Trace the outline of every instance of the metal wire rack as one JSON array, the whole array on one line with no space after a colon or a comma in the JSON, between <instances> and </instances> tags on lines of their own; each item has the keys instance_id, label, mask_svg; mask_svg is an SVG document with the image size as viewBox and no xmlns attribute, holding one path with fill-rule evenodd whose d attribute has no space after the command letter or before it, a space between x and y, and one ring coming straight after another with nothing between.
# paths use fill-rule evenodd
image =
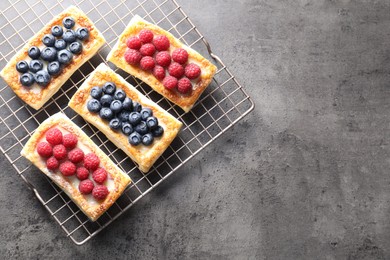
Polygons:
<instances>
[{"instance_id":1,"label":"metal wire rack","mask_svg":"<svg viewBox=\"0 0 390 260\"><path fill-rule=\"evenodd\" d=\"M91 18L107 40L107 44L90 60L81 67L45 105L42 109L36 111L20 100L2 79L0 86L0 149L21 177L72 241L78 245L83 244L98 233L169 176L252 110L255 106L233 75L220 59L212 52L210 46L194 24L175 0L163 0L126 1L122 0L100 1L86 0L77 2L69 1L40 1L18 0L9 2L7 6L0 11L0 68L4 67L8 61L25 43L30 37L53 17L72 4L78 6ZM148 97L184 123L184 127L179 135L146 175L141 173L130 159L107 139L101 132L87 123L67 106L69 100L88 75L102 62L129 21L135 13L169 31L186 44L194 48L206 57L213 58L219 69L212 82L189 113L185 114L177 107L155 92L144 83L120 70L115 70ZM20 151L39 124L51 115L60 111L63 112L82 128L101 149L131 177L134 182L105 214L95 222L91 222L77 207L62 190L20 155Z\"/></svg>"}]
</instances>

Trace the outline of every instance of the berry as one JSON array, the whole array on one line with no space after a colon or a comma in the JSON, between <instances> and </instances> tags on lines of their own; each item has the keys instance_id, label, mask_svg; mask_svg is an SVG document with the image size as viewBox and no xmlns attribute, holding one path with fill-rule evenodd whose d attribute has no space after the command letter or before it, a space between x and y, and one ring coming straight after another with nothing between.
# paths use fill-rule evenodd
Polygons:
<instances>
[{"instance_id":1,"label":"berry","mask_svg":"<svg viewBox=\"0 0 390 260\"><path fill-rule=\"evenodd\" d=\"M133 111L136 112L140 112L142 109L142 105L135 101L133 101Z\"/></svg>"},{"instance_id":2,"label":"berry","mask_svg":"<svg viewBox=\"0 0 390 260\"><path fill-rule=\"evenodd\" d=\"M131 124L127 123L122 123L122 125L121 129L123 133L123 134L128 135L129 135L133 132L133 128Z\"/></svg>"},{"instance_id":3,"label":"berry","mask_svg":"<svg viewBox=\"0 0 390 260\"><path fill-rule=\"evenodd\" d=\"M84 167L79 167L78 169L77 167L76 174L78 179L80 180L84 180L88 178L89 177L89 173L88 169L87 169Z\"/></svg>"},{"instance_id":4,"label":"berry","mask_svg":"<svg viewBox=\"0 0 390 260\"><path fill-rule=\"evenodd\" d=\"M67 151L64 145L62 144L58 144L53 147L53 155L56 159L61 160L65 158L66 158L67 154Z\"/></svg>"},{"instance_id":5,"label":"berry","mask_svg":"<svg viewBox=\"0 0 390 260\"><path fill-rule=\"evenodd\" d=\"M56 25L52 27L51 30L52 35L56 37L61 37L63 33L63 29L62 26Z\"/></svg>"},{"instance_id":6,"label":"berry","mask_svg":"<svg viewBox=\"0 0 390 260\"><path fill-rule=\"evenodd\" d=\"M51 77L47 70L39 70L35 75L35 80L37 84L43 87L47 86L49 83L51 79Z\"/></svg>"},{"instance_id":7,"label":"berry","mask_svg":"<svg viewBox=\"0 0 390 260\"><path fill-rule=\"evenodd\" d=\"M44 157L48 157L52 156L53 150L52 151L52 147L49 143L45 142L39 142L37 146L37 151L40 156Z\"/></svg>"},{"instance_id":8,"label":"berry","mask_svg":"<svg viewBox=\"0 0 390 260\"><path fill-rule=\"evenodd\" d=\"M92 175L93 179L96 183L101 184L107 179L107 173L105 169L103 168L98 168L98 169L94 171Z\"/></svg>"},{"instance_id":9,"label":"berry","mask_svg":"<svg viewBox=\"0 0 390 260\"><path fill-rule=\"evenodd\" d=\"M185 68L185 76L190 79L195 79L200 76L201 72L201 70L199 66L193 63L189 63Z\"/></svg>"},{"instance_id":10,"label":"berry","mask_svg":"<svg viewBox=\"0 0 390 260\"><path fill-rule=\"evenodd\" d=\"M115 113L119 113L122 109L122 102L119 100L113 100L110 105L110 109Z\"/></svg>"},{"instance_id":11,"label":"berry","mask_svg":"<svg viewBox=\"0 0 390 260\"><path fill-rule=\"evenodd\" d=\"M165 76L166 72L165 74L165 70L162 66L156 65L153 70L153 75L159 80L163 80Z\"/></svg>"},{"instance_id":12,"label":"berry","mask_svg":"<svg viewBox=\"0 0 390 260\"><path fill-rule=\"evenodd\" d=\"M94 184L91 180L87 179L83 180L79 183L79 190L81 193L86 195L91 193L92 192L94 188Z\"/></svg>"},{"instance_id":13,"label":"berry","mask_svg":"<svg viewBox=\"0 0 390 260\"><path fill-rule=\"evenodd\" d=\"M102 106L100 102L98 100L94 99L90 99L87 104L87 108L89 111L93 113L97 113L101 110Z\"/></svg>"},{"instance_id":14,"label":"berry","mask_svg":"<svg viewBox=\"0 0 390 260\"><path fill-rule=\"evenodd\" d=\"M178 82L177 78L176 78L172 76L169 75L167 76L163 79L163 83L164 87L170 90L175 89L178 83Z\"/></svg>"},{"instance_id":15,"label":"berry","mask_svg":"<svg viewBox=\"0 0 390 260\"><path fill-rule=\"evenodd\" d=\"M106 198L109 193L108 188L106 186L102 185L98 185L93 188L92 193L93 197L98 200L102 200Z\"/></svg>"},{"instance_id":16,"label":"berry","mask_svg":"<svg viewBox=\"0 0 390 260\"><path fill-rule=\"evenodd\" d=\"M176 62L180 64L185 64L187 62L188 58L188 52L186 50L182 48L177 48L179 49L175 49L172 53L172 59Z\"/></svg>"},{"instance_id":17,"label":"berry","mask_svg":"<svg viewBox=\"0 0 390 260\"><path fill-rule=\"evenodd\" d=\"M89 37L89 32L88 28L84 27L81 27L76 30L76 35L77 39L81 40L82 41L87 40Z\"/></svg>"},{"instance_id":18,"label":"berry","mask_svg":"<svg viewBox=\"0 0 390 260\"><path fill-rule=\"evenodd\" d=\"M98 167L100 163L100 159L93 153L89 153L84 156L84 167L90 170L96 170Z\"/></svg>"},{"instance_id":19,"label":"berry","mask_svg":"<svg viewBox=\"0 0 390 260\"><path fill-rule=\"evenodd\" d=\"M130 112L128 111L123 110L118 114L118 118L123 122L127 122L129 120L129 116Z\"/></svg>"},{"instance_id":20,"label":"berry","mask_svg":"<svg viewBox=\"0 0 390 260\"><path fill-rule=\"evenodd\" d=\"M143 44L140 49L140 53L144 56L153 56L154 52L155 54L156 49L154 45L150 43L145 43L147 44Z\"/></svg>"},{"instance_id":21,"label":"berry","mask_svg":"<svg viewBox=\"0 0 390 260\"><path fill-rule=\"evenodd\" d=\"M76 148L72 150L68 153L68 158L71 162L76 163L83 161L84 157L84 153L80 148Z\"/></svg>"},{"instance_id":22,"label":"berry","mask_svg":"<svg viewBox=\"0 0 390 260\"><path fill-rule=\"evenodd\" d=\"M142 118L140 113L138 112L131 112L128 119L129 123L133 125L134 126L138 124L140 121L141 123Z\"/></svg>"},{"instance_id":23,"label":"berry","mask_svg":"<svg viewBox=\"0 0 390 260\"><path fill-rule=\"evenodd\" d=\"M106 94L112 95L114 94L116 90L116 86L115 83L111 82L106 82L103 86L103 92Z\"/></svg>"},{"instance_id":24,"label":"berry","mask_svg":"<svg viewBox=\"0 0 390 260\"><path fill-rule=\"evenodd\" d=\"M151 130L152 135L155 137L159 137L163 135L164 131L163 127L159 125L156 128L152 129Z\"/></svg>"},{"instance_id":25,"label":"berry","mask_svg":"<svg viewBox=\"0 0 390 260\"><path fill-rule=\"evenodd\" d=\"M66 30L63 34L62 38L63 38L65 42L70 43L74 42L75 40L76 42L76 33L72 30Z\"/></svg>"},{"instance_id":26,"label":"berry","mask_svg":"<svg viewBox=\"0 0 390 260\"><path fill-rule=\"evenodd\" d=\"M132 132L128 138L128 140L130 144L136 146L140 144L141 142L141 138L142 138L140 134L139 133L134 131L133 134Z\"/></svg>"},{"instance_id":27,"label":"berry","mask_svg":"<svg viewBox=\"0 0 390 260\"><path fill-rule=\"evenodd\" d=\"M113 101L113 97L111 95L105 94L100 98L100 101L101 105L105 107L109 107L110 106L112 101Z\"/></svg>"},{"instance_id":28,"label":"berry","mask_svg":"<svg viewBox=\"0 0 390 260\"><path fill-rule=\"evenodd\" d=\"M122 124L120 120L117 118L113 118L109 123L109 127L113 130L118 130L120 129Z\"/></svg>"},{"instance_id":29,"label":"berry","mask_svg":"<svg viewBox=\"0 0 390 260\"><path fill-rule=\"evenodd\" d=\"M124 57L127 63L131 64L132 65L137 65L140 61L142 58L142 57L141 53L137 50L131 49L127 49L125 52Z\"/></svg>"},{"instance_id":30,"label":"berry","mask_svg":"<svg viewBox=\"0 0 390 260\"><path fill-rule=\"evenodd\" d=\"M190 80L188 78L185 77L181 78L178 82L178 84L177 89L179 93L185 94L189 92L191 89L192 91L192 84Z\"/></svg>"},{"instance_id":31,"label":"berry","mask_svg":"<svg viewBox=\"0 0 390 260\"><path fill-rule=\"evenodd\" d=\"M55 76L60 74L62 70L62 67L61 67L59 62L57 61L52 61L54 62L50 62L47 67L47 70L50 75Z\"/></svg>"},{"instance_id":32,"label":"berry","mask_svg":"<svg viewBox=\"0 0 390 260\"><path fill-rule=\"evenodd\" d=\"M149 108L143 108L140 113L141 115L142 120L146 120L149 117L153 115L153 111Z\"/></svg>"},{"instance_id":33,"label":"berry","mask_svg":"<svg viewBox=\"0 0 390 260\"><path fill-rule=\"evenodd\" d=\"M51 47L44 47L41 53L41 58L44 60L49 62L52 61L56 60L57 54L57 52L55 48Z\"/></svg>"},{"instance_id":34,"label":"berry","mask_svg":"<svg viewBox=\"0 0 390 260\"><path fill-rule=\"evenodd\" d=\"M62 143L63 137L62 133L59 129L55 128L50 128L46 133L46 140L52 145L57 145Z\"/></svg>"},{"instance_id":35,"label":"berry","mask_svg":"<svg viewBox=\"0 0 390 260\"><path fill-rule=\"evenodd\" d=\"M42 43L47 46L50 47L54 46L55 40L56 40L54 36L51 34L47 34L45 35L44 35L42 39Z\"/></svg>"},{"instance_id":36,"label":"berry","mask_svg":"<svg viewBox=\"0 0 390 260\"><path fill-rule=\"evenodd\" d=\"M158 51L164 51L169 49L170 45L169 39L165 36L163 35L159 35L153 39L153 43L155 47Z\"/></svg>"},{"instance_id":37,"label":"berry","mask_svg":"<svg viewBox=\"0 0 390 260\"><path fill-rule=\"evenodd\" d=\"M153 135L150 133L146 133L146 134L142 136L142 140L141 140L143 145L148 146L152 144L154 139Z\"/></svg>"},{"instance_id":38,"label":"berry","mask_svg":"<svg viewBox=\"0 0 390 260\"><path fill-rule=\"evenodd\" d=\"M65 65L71 62L73 57L73 54L69 51L66 49L62 50L61 50L57 53L57 57L58 61L62 64L66 64Z\"/></svg>"},{"instance_id":39,"label":"berry","mask_svg":"<svg viewBox=\"0 0 390 260\"><path fill-rule=\"evenodd\" d=\"M90 92L90 95L95 99L100 99L102 95L102 89L100 87L96 86L92 88Z\"/></svg>"},{"instance_id":40,"label":"berry","mask_svg":"<svg viewBox=\"0 0 390 260\"><path fill-rule=\"evenodd\" d=\"M154 59L152 57L148 56L144 56L140 61L140 67L144 70L152 70L154 68L155 64Z\"/></svg>"},{"instance_id":41,"label":"berry","mask_svg":"<svg viewBox=\"0 0 390 260\"><path fill-rule=\"evenodd\" d=\"M83 47L81 43L77 41L73 42L69 45L69 50L74 54L80 54L82 51L82 47Z\"/></svg>"},{"instance_id":42,"label":"berry","mask_svg":"<svg viewBox=\"0 0 390 260\"><path fill-rule=\"evenodd\" d=\"M114 99L118 100L122 102L124 101L126 97L126 93L121 89L117 89L114 95Z\"/></svg>"},{"instance_id":43,"label":"berry","mask_svg":"<svg viewBox=\"0 0 390 260\"><path fill-rule=\"evenodd\" d=\"M55 42L54 46L58 51L61 50L65 49L67 47L67 43L62 39L57 39Z\"/></svg>"},{"instance_id":44,"label":"berry","mask_svg":"<svg viewBox=\"0 0 390 260\"><path fill-rule=\"evenodd\" d=\"M75 20L71 17L65 17L63 20L63 24L66 29L71 29L75 24Z\"/></svg>"},{"instance_id":45,"label":"berry","mask_svg":"<svg viewBox=\"0 0 390 260\"><path fill-rule=\"evenodd\" d=\"M77 136L74 135L74 134L68 133L70 134L65 134L63 137L63 145L68 149L74 149L72 148L76 147L78 141Z\"/></svg>"},{"instance_id":46,"label":"berry","mask_svg":"<svg viewBox=\"0 0 390 260\"><path fill-rule=\"evenodd\" d=\"M62 163L61 163L59 167L61 173L65 176L70 176L75 174L76 172L76 165L73 163L69 161L67 161Z\"/></svg>"},{"instance_id":47,"label":"berry","mask_svg":"<svg viewBox=\"0 0 390 260\"><path fill-rule=\"evenodd\" d=\"M144 134L148 133L149 129L145 121L141 121L139 124L134 127L134 130L140 134L140 135L144 135Z\"/></svg>"},{"instance_id":48,"label":"berry","mask_svg":"<svg viewBox=\"0 0 390 260\"><path fill-rule=\"evenodd\" d=\"M35 81L33 74L32 74L28 72L20 76L20 83L24 86L28 87L32 85Z\"/></svg>"},{"instance_id":49,"label":"berry","mask_svg":"<svg viewBox=\"0 0 390 260\"><path fill-rule=\"evenodd\" d=\"M28 52L28 56L32 59L38 59L40 56L40 50L37 46L33 46L29 48Z\"/></svg>"},{"instance_id":50,"label":"berry","mask_svg":"<svg viewBox=\"0 0 390 260\"><path fill-rule=\"evenodd\" d=\"M158 52L155 57L156 61L157 64L163 67L168 67L170 65L171 61L171 57L169 53L170 52L164 51L160 51L162 52Z\"/></svg>"},{"instance_id":51,"label":"berry","mask_svg":"<svg viewBox=\"0 0 390 260\"><path fill-rule=\"evenodd\" d=\"M152 116L149 117L145 120L146 124L150 130L151 129L152 129L158 126L158 119L156 117Z\"/></svg>"},{"instance_id":52,"label":"berry","mask_svg":"<svg viewBox=\"0 0 390 260\"><path fill-rule=\"evenodd\" d=\"M46 161L46 167L50 170L55 170L59 167L59 163L57 159L53 156L49 158Z\"/></svg>"},{"instance_id":53,"label":"berry","mask_svg":"<svg viewBox=\"0 0 390 260\"><path fill-rule=\"evenodd\" d=\"M152 32L151 31L147 29L142 29L144 30L141 30L138 36L141 42L144 43L148 43L152 42L154 36Z\"/></svg>"},{"instance_id":54,"label":"berry","mask_svg":"<svg viewBox=\"0 0 390 260\"><path fill-rule=\"evenodd\" d=\"M43 63L39 60L31 60L29 66L30 71L34 73L38 72L38 71L42 70L43 66Z\"/></svg>"},{"instance_id":55,"label":"berry","mask_svg":"<svg viewBox=\"0 0 390 260\"><path fill-rule=\"evenodd\" d=\"M168 68L168 71L170 75L175 77L179 79L180 78L184 75L184 70L183 66L176 62L174 62L170 64Z\"/></svg>"},{"instance_id":56,"label":"berry","mask_svg":"<svg viewBox=\"0 0 390 260\"><path fill-rule=\"evenodd\" d=\"M21 73L24 73L28 71L29 67L28 63L27 62L23 60L24 61L19 61L16 65L16 70Z\"/></svg>"},{"instance_id":57,"label":"berry","mask_svg":"<svg viewBox=\"0 0 390 260\"><path fill-rule=\"evenodd\" d=\"M113 112L110 108L104 107L99 111L99 113L100 117L105 120L110 120L114 117L114 113Z\"/></svg>"},{"instance_id":58,"label":"berry","mask_svg":"<svg viewBox=\"0 0 390 260\"><path fill-rule=\"evenodd\" d=\"M129 37L126 42L127 47L131 49L139 50L142 45L142 43L138 37L134 36L130 37Z\"/></svg>"}]
</instances>

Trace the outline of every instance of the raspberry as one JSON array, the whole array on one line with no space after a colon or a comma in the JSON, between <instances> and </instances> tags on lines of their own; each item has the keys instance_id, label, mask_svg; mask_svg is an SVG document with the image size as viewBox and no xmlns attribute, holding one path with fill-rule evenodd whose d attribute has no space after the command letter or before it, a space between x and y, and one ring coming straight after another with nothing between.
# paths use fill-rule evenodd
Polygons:
<instances>
[{"instance_id":1,"label":"raspberry","mask_svg":"<svg viewBox=\"0 0 390 260\"><path fill-rule=\"evenodd\" d=\"M185 76L190 79L194 79L200 76L201 72L201 70L199 66L193 63L189 63L185 68Z\"/></svg>"},{"instance_id":2,"label":"raspberry","mask_svg":"<svg viewBox=\"0 0 390 260\"><path fill-rule=\"evenodd\" d=\"M179 49L175 49L172 53L172 59L176 62L180 63L181 64L185 64L187 62L188 58L188 53L185 49L181 48L177 48Z\"/></svg>"},{"instance_id":3,"label":"raspberry","mask_svg":"<svg viewBox=\"0 0 390 260\"><path fill-rule=\"evenodd\" d=\"M159 35L153 39L153 43L157 50L160 51L164 51L169 49L170 45L169 39L165 36L163 35Z\"/></svg>"},{"instance_id":4,"label":"raspberry","mask_svg":"<svg viewBox=\"0 0 390 260\"><path fill-rule=\"evenodd\" d=\"M59 145L55 145L53 148L53 155L56 159L60 160L66 158L67 154L67 151L64 145L60 144Z\"/></svg>"},{"instance_id":5,"label":"raspberry","mask_svg":"<svg viewBox=\"0 0 390 260\"><path fill-rule=\"evenodd\" d=\"M96 170L98 167L100 163L100 159L93 153L89 153L84 156L84 167L90 170Z\"/></svg>"},{"instance_id":6,"label":"raspberry","mask_svg":"<svg viewBox=\"0 0 390 260\"><path fill-rule=\"evenodd\" d=\"M146 43L145 45L144 43L140 49L140 53L144 56L153 56L154 52L155 54L156 49L154 45L150 43Z\"/></svg>"},{"instance_id":7,"label":"raspberry","mask_svg":"<svg viewBox=\"0 0 390 260\"><path fill-rule=\"evenodd\" d=\"M176 62L173 62L173 64L172 62L170 66L169 64L168 70L170 75L175 77L178 78L182 77L184 74L184 70L183 66Z\"/></svg>"},{"instance_id":8,"label":"raspberry","mask_svg":"<svg viewBox=\"0 0 390 260\"><path fill-rule=\"evenodd\" d=\"M137 50L141 48L142 43L138 37L134 36L127 38L126 44L128 48Z\"/></svg>"},{"instance_id":9,"label":"raspberry","mask_svg":"<svg viewBox=\"0 0 390 260\"><path fill-rule=\"evenodd\" d=\"M163 82L164 87L171 90L175 88L176 88L176 87L178 83L178 82L177 78L176 78L172 76L167 75L164 79Z\"/></svg>"},{"instance_id":10,"label":"raspberry","mask_svg":"<svg viewBox=\"0 0 390 260\"><path fill-rule=\"evenodd\" d=\"M46 139L50 144L54 145L61 144L62 142L62 133L59 129L55 128L50 128L46 133Z\"/></svg>"},{"instance_id":11,"label":"raspberry","mask_svg":"<svg viewBox=\"0 0 390 260\"><path fill-rule=\"evenodd\" d=\"M171 57L169 53L170 52L165 51L161 51L156 54L155 59L157 64L163 67L166 67L170 65L171 61Z\"/></svg>"},{"instance_id":12,"label":"raspberry","mask_svg":"<svg viewBox=\"0 0 390 260\"><path fill-rule=\"evenodd\" d=\"M78 140L76 136L72 134L65 134L63 137L63 145L68 149L73 149L77 144Z\"/></svg>"},{"instance_id":13,"label":"raspberry","mask_svg":"<svg viewBox=\"0 0 390 260\"><path fill-rule=\"evenodd\" d=\"M178 82L177 91L183 94L189 93L188 92L192 89L192 85L191 82L188 78L185 77L181 78Z\"/></svg>"},{"instance_id":14,"label":"raspberry","mask_svg":"<svg viewBox=\"0 0 390 260\"><path fill-rule=\"evenodd\" d=\"M87 195L85 194L90 194L94 188L94 184L91 180L87 179L82 181L79 183L79 190L81 193Z\"/></svg>"},{"instance_id":15,"label":"raspberry","mask_svg":"<svg viewBox=\"0 0 390 260\"><path fill-rule=\"evenodd\" d=\"M93 179L96 183L101 184L107 179L107 173L105 169L103 168L98 168L98 169L94 171L92 175Z\"/></svg>"},{"instance_id":16,"label":"raspberry","mask_svg":"<svg viewBox=\"0 0 390 260\"><path fill-rule=\"evenodd\" d=\"M101 200L106 198L109 192L106 186L102 185L98 185L93 188L92 193L93 197L98 200Z\"/></svg>"},{"instance_id":17,"label":"raspberry","mask_svg":"<svg viewBox=\"0 0 390 260\"><path fill-rule=\"evenodd\" d=\"M131 49L127 49L124 55L126 62L132 65L137 65L140 61L142 57L141 53L139 51Z\"/></svg>"},{"instance_id":18,"label":"raspberry","mask_svg":"<svg viewBox=\"0 0 390 260\"><path fill-rule=\"evenodd\" d=\"M153 75L159 80L163 80L165 76L166 72L165 74L165 69L162 67L158 65L157 64L153 70Z\"/></svg>"},{"instance_id":19,"label":"raspberry","mask_svg":"<svg viewBox=\"0 0 390 260\"><path fill-rule=\"evenodd\" d=\"M154 59L152 57L148 56L145 56L141 59L140 64L141 68L144 70L152 70L154 68L155 64Z\"/></svg>"},{"instance_id":20,"label":"raspberry","mask_svg":"<svg viewBox=\"0 0 390 260\"><path fill-rule=\"evenodd\" d=\"M52 147L49 143L45 142L39 142L37 146L37 151L40 156L45 157L49 157L51 156L53 151L52 152Z\"/></svg>"},{"instance_id":21,"label":"raspberry","mask_svg":"<svg viewBox=\"0 0 390 260\"><path fill-rule=\"evenodd\" d=\"M141 30L138 36L141 42L144 43L148 43L152 42L154 36L152 32L151 31L147 29L142 29L144 30Z\"/></svg>"},{"instance_id":22,"label":"raspberry","mask_svg":"<svg viewBox=\"0 0 390 260\"><path fill-rule=\"evenodd\" d=\"M76 148L72 150L68 153L68 158L71 162L76 163L81 162L84 158L84 153L80 148Z\"/></svg>"},{"instance_id":23,"label":"raspberry","mask_svg":"<svg viewBox=\"0 0 390 260\"><path fill-rule=\"evenodd\" d=\"M59 167L61 173L65 176L70 176L75 174L76 172L76 165L69 161L68 161L61 163Z\"/></svg>"},{"instance_id":24,"label":"raspberry","mask_svg":"<svg viewBox=\"0 0 390 260\"><path fill-rule=\"evenodd\" d=\"M80 180L84 180L88 178L89 176L89 171L84 167L80 167L76 169L77 178Z\"/></svg>"},{"instance_id":25,"label":"raspberry","mask_svg":"<svg viewBox=\"0 0 390 260\"><path fill-rule=\"evenodd\" d=\"M56 158L52 156L53 157L48 158L46 162L46 167L50 170L55 170L59 167L59 163L57 159Z\"/></svg>"}]
</instances>

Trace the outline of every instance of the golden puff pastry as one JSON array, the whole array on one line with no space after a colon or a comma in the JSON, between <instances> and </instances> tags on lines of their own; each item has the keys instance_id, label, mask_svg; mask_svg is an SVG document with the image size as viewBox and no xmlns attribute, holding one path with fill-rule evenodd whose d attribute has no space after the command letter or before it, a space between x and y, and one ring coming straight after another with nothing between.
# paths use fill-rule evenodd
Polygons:
<instances>
[{"instance_id":1,"label":"golden puff pastry","mask_svg":"<svg viewBox=\"0 0 390 260\"><path fill-rule=\"evenodd\" d=\"M28 159L64 191L92 221L97 220L120 196L131 181L130 177L117 167L109 158L81 129L62 113L57 113L47 119L39 126L21 151L21 155ZM45 133L54 127L58 129L64 134L70 133L76 136L78 140L76 147L82 149L85 154L90 153L94 153L100 160L100 167L104 168L108 174L107 180L104 182L109 192L106 198L102 200L96 200L91 194L83 195L79 190L78 186L80 182L76 176L65 176L58 170L51 171L47 168L45 159L38 154L37 150L37 146L41 141L45 141Z\"/></svg>"},{"instance_id":2,"label":"golden puff pastry","mask_svg":"<svg viewBox=\"0 0 390 260\"><path fill-rule=\"evenodd\" d=\"M106 65L102 63L93 71L74 95L70 101L69 106L86 120L92 124L105 134L109 140L126 153L138 166L142 172L148 172L154 163L162 154L167 148L176 136L182 127L182 123L158 105L146 97ZM95 86L102 86L107 82L112 82L116 84L117 89L122 89L130 99L139 103L144 107L150 108L160 124L164 129L164 133L161 137L155 138L153 143L149 146L145 146L141 144L136 146L131 145L128 140L128 136L124 135L121 131L113 131L109 126L108 122L103 120L98 114L92 113L87 109L87 102L91 99L90 94L91 89Z\"/></svg>"},{"instance_id":3,"label":"golden puff pastry","mask_svg":"<svg viewBox=\"0 0 390 260\"><path fill-rule=\"evenodd\" d=\"M78 68L96 54L96 53L105 42L105 40L103 36L94 25L90 19L79 9L73 6L71 6L55 17L28 41L21 50L16 53L3 69L0 74L16 94L25 102L33 108L37 110L43 106L59 89ZM45 87L38 86L35 82L31 87L24 87L20 82L19 78L21 74L15 69L17 62L24 60L29 62L31 59L28 55L28 49L33 46L36 46L40 48L45 47L41 41L45 34L50 34L52 27L56 25L62 25L63 19L68 16L74 18L76 26L89 28L89 39L83 42L83 49L81 53L77 55L74 55L72 60L62 71L57 77L52 77L50 83Z\"/></svg>"},{"instance_id":4,"label":"golden puff pastry","mask_svg":"<svg viewBox=\"0 0 390 260\"><path fill-rule=\"evenodd\" d=\"M210 62L197 52L191 48L185 45L170 33L159 27L144 20L140 16L135 15L123 32L119 37L118 41L109 54L108 54L107 59L118 67L130 74L142 80L160 94L183 109L186 113L190 111L196 101L210 83L217 69L215 65ZM193 89L191 93L183 95L176 91L170 90L164 87L162 81L155 78L151 72L143 70L138 66L127 63L124 57L127 48L126 41L130 36L137 36L142 29L148 29L153 32L154 35L164 35L169 39L170 45L168 51L172 54L173 50L179 48L185 49L188 53L188 61L197 65L201 68L201 75L193 83Z\"/></svg>"}]
</instances>

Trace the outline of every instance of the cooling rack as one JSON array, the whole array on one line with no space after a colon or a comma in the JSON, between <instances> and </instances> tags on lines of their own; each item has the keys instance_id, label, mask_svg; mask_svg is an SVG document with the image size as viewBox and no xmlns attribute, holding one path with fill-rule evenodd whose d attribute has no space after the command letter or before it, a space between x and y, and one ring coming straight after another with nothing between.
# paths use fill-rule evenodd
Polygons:
<instances>
[{"instance_id":1,"label":"cooling rack","mask_svg":"<svg viewBox=\"0 0 390 260\"><path fill-rule=\"evenodd\" d=\"M71 240L78 245L83 244L102 230L179 168L255 108L253 102L233 75L217 55L213 53L210 46L198 29L175 0L159 1L155 0L133 1L114 0L106 1L87 0L83 1L50 1L10 0L2 3L0 14L0 68L3 68L8 61L24 44L31 36L52 18L70 5L76 5L87 14L106 38L107 42L97 55L83 65L43 107L37 111L28 106L17 97L1 78L0 85L0 149L16 171ZM182 131L147 174L141 173L136 166L122 151L118 149L98 130L87 123L67 106L69 100L88 75L102 62L129 21L136 14L165 29L215 63L218 69L213 81L200 98L192 110L186 114L179 108L162 97L141 81L118 69L116 71L143 93L184 123ZM132 178L133 182L109 210L95 222L91 222L78 208L63 191L29 162L20 155L20 151L39 124L51 115L60 111L63 112L82 128L100 148Z\"/></svg>"}]
</instances>

